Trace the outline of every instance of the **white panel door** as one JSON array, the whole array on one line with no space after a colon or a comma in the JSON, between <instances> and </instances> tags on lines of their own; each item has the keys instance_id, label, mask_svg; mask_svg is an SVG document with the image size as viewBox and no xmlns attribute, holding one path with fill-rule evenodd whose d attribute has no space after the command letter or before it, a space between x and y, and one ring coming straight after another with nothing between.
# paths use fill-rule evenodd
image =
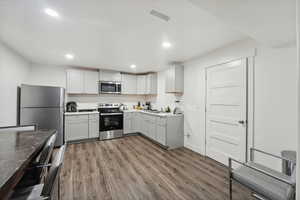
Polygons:
<instances>
[{"instance_id":1,"label":"white panel door","mask_svg":"<svg viewBox=\"0 0 300 200\"><path fill-rule=\"evenodd\" d=\"M230 157L242 161L246 161L247 141L247 59L243 59L209 68L206 70L207 80L206 126L206 152L207 156L228 166L228 157Z\"/></svg>"}]
</instances>

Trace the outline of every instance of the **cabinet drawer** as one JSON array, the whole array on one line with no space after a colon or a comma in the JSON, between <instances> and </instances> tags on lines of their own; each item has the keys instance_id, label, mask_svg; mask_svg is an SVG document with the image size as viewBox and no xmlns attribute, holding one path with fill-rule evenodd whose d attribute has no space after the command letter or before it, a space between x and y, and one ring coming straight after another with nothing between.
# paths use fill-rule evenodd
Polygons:
<instances>
[{"instance_id":1,"label":"cabinet drawer","mask_svg":"<svg viewBox=\"0 0 300 200\"><path fill-rule=\"evenodd\" d=\"M131 119L133 115L133 113L128 112L124 112L124 118L129 119Z\"/></svg>"},{"instance_id":2,"label":"cabinet drawer","mask_svg":"<svg viewBox=\"0 0 300 200\"><path fill-rule=\"evenodd\" d=\"M89 116L87 115L69 115L71 116L66 116L65 119L66 123L79 122L84 122L84 121L88 122Z\"/></svg>"},{"instance_id":3,"label":"cabinet drawer","mask_svg":"<svg viewBox=\"0 0 300 200\"><path fill-rule=\"evenodd\" d=\"M89 120L99 120L99 114L89 114Z\"/></svg>"},{"instance_id":4,"label":"cabinet drawer","mask_svg":"<svg viewBox=\"0 0 300 200\"><path fill-rule=\"evenodd\" d=\"M157 120L157 124L161 126L166 126L167 120L167 118L163 117L158 117Z\"/></svg>"},{"instance_id":5,"label":"cabinet drawer","mask_svg":"<svg viewBox=\"0 0 300 200\"><path fill-rule=\"evenodd\" d=\"M157 118L159 117L153 116L148 116L149 123L154 124L156 124Z\"/></svg>"}]
</instances>

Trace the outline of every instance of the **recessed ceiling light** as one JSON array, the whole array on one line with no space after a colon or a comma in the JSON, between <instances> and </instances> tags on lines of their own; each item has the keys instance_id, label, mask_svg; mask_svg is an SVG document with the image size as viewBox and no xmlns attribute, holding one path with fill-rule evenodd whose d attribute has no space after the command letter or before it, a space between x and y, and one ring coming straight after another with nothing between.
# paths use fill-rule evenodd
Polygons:
<instances>
[{"instance_id":1,"label":"recessed ceiling light","mask_svg":"<svg viewBox=\"0 0 300 200\"><path fill-rule=\"evenodd\" d=\"M44 11L46 14L52 17L57 18L59 17L59 15L55 10L48 8L47 7Z\"/></svg>"},{"instance_id":2,"label":"recessed ceiling light","mask_svg":"<svg viewBox=\"0 0 300 200\"><path fill-rule=\"evenodd\" d=\"M74 59L74 55L72 54L65 54L65 58L69 60L73 60Z\"/></svg>"},{"instance_id":3,"label":"recessed ceiling light","mask_svg":"<svg viewBox=\"0 0 300 200\"><path fill-rule=\"evenodd\" d=\"M133 63L130 67L133 69L137 68L136 67L135 63L134 65Z\"/></svg>"},{"instance_id":4,"label":"recessed ceiling light","mask_svg":"<svg viewBox=\"0 0 300 200\"><path fill-rule=\"evenodd\" d=\"M163 42L162 45L163 48L167 49L171 47L172 46L170 42Z\"/></svg>"}]
</instances>

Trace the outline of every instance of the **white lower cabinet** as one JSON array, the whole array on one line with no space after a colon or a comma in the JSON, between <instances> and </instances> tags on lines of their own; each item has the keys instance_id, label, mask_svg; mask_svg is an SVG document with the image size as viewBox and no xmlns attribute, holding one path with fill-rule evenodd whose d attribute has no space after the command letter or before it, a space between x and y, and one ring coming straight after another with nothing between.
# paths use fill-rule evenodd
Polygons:
<instances>
[{"instance_id":1,"label":"white lower cabinet","mask_svg":"<svg viewBox=\"0 0 300 200\"><path fill-rule=\"evenodd\" d=\"M88 129L89 134L89 138L98 138L99 136L99 114L90 114L89 117L89 131Z\"/></svg>"},{"instance_id":2,"label":"white lower cabinet","mask_svg":"<svg viewBox=\"0 0 300 200\"><path fill-rule=\"evenodd\" d=\"M139 113L135 112L130 113L132 114L132 131L133 133L137 132L141 132L138 130L140 130L139 126L140 120L139 121L140 117L139 119Z\"/></svg>"},{"instance_id":3,"label":"white lower cabinet","mask_svg":"<svg viewBox=\"0 0 300 200\"><path fill-rule=\"evenodd\" d=\"M124 134L134 133L132 132L134 132L132 124L133 124L133 118L132 116L134 113L125 112L124 115L123 124Z\"/></svg>"},{"instance_id":4,"label":"white lower cabinet","mask_svg":"<svg viewBox=\"0 0 300 200\"><path fill-rule=\"evenodd\" d=\"M173 116L172 117L155 115L142 112L132 112L129 114L124 112L124 133L130 133L138 132L162 145L167 147L171 149L183 146L183 142L184 138L183 133L183 115Z\"/></svg>"},{"instance_id":5,"label":"white lower cabinet","mask_svg":"<svg viewBox=\"0 0 300 200\"><path fill-rule=\"evenodd\" d=\"M86 114L84 115L66 115L65 118L65 140L67 141L71 141L87 139L92 138L98 138L99 136L99 114Z\"/></svg>"},{"instance_id":6,"label":"white lower cabinet","mask_svg":"<svg viewBox=\"0 0 300 200\"><path fill-rule=\"evenodd\" d=\"M157 124L156 126L157 138L156 136L157 142L158 142L163 145L166 145L166 126L164 126Z\"/></svg>"},{"instance_id":7,"label":"white lower cabinet","mask_svg":"<svg viewBox=\"0 0 300 200\"><path fill-rule=\"evenodd\" d=\"M154 140L156 140L156 118L158 117L154 116L148 116L148 137L149 137Z\"/></svg>"}]
</instances>

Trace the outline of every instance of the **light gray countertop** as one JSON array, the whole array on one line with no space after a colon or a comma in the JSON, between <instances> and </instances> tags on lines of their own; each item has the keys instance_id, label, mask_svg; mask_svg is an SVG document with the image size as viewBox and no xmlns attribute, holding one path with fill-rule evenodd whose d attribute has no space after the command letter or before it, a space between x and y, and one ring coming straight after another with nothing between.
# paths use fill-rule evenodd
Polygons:
<instances>
[{"instance_id":1,"label":"light gray countertop","mask_svg":"<svg viewBox=\"0 0 300 200\"><path fill-rule=\"evenodd\" d=\"M97 111L94 111L90 112L65 112L64 115L82 115L95 114L99 114L99 112Z\"/></svg>"},{"instance_id":2,"label":"light gray countertop","mask_svg":"<svg viewBox=\"0 0 300 200\"><path fill-rule=\"evenodd\" d=\"M138 112L151 115L162 117L180 117L184 115L182 114L177 114L162 112L159 113L149 112L142 110L136 110L130 109L132 110L123 110L124 113L129 112Z\"/></svg>"}]
</instances>

